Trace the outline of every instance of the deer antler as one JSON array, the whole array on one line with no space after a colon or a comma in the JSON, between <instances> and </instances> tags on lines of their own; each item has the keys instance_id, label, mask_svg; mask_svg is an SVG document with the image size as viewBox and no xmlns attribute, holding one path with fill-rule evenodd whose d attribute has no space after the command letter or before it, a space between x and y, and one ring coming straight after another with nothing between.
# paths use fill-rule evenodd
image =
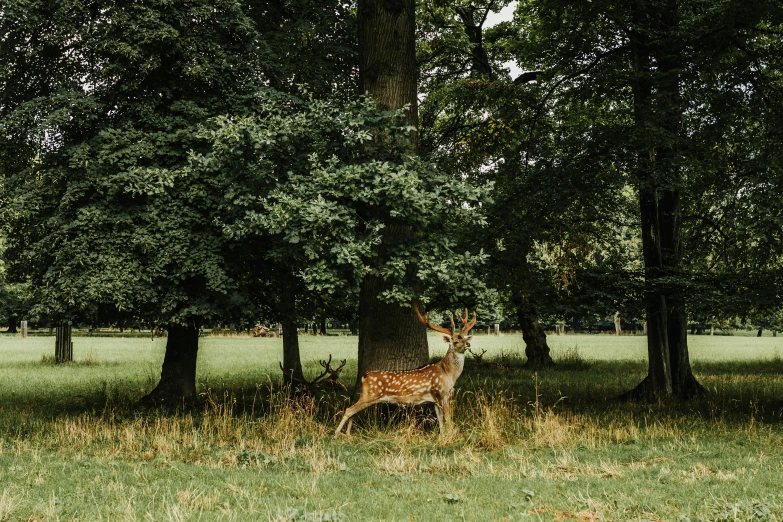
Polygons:
<instances>
[{"instance_id":1,"label":"deer antler","mask_svg":"<svg viewBox=\"0 0 783 522\"><path fill-rule=\"evenodd\" d=\"M420 322L431 329L448 335L453 337L455 330L455 326L453 316L451 316L451 320L452 328L450 332L447 328L440 327L429 322L429 313L426 314L426 316L422 316L420 312L416 303L414 303L413 308Z\"/></svg>"},{"instance_id":2,"label":"deer antler","mask_svg":"<svg viewBox=\"0 0 783 522\"><path fill-rule=\"evenodd\" d=\"M464 318L457 312L458 317L463 324L464 325L460 332L460 336L464 337L473 327L478 319L474 310L473 318L468 324L468 310L469 309L465 308L465 314Z\"/></svg>"},{"instance_id":3,"label":"deer antler","mask_svg":"<svg viewBox=\"0 0 783 522\"><path fill-rule=\"evenodd\" d=\"M344 391L348 391L344 384L338 381L339 376L343 368L346 364L347 360L345 359L342 360L340 366L334 369L330 367L331 359L331 353L328 361L319 361L319 364L329 373L329 377L320 383L325 386L329 386L336 389L340 389Z\"/></svg>"},{"instance_id":4,"label":"deer antler","mask_svg":"<svg viewBox=\"0 0 783 522\"><path fill-rule=\"evenodd\" d=\"M486 354L487 350L483 349L481 353L477 353L473 351L469 348L467 351L473 356L479 365L483 365L484 364L483 360L483 356Z\"/></svg>"},{"instance_id":5,"label":"deer antler","mask_svg":"<svg viewBox=\"0 0 783 522\"><path fill-rule=\"evenodd\" d=\"M292 382L301 383L307 392L312 395L318 385L327 385L344 390L346 389L344 385L338 382L339 375L346 364L347 360L342 360L340 366L335 369L331 368L332 355L330 354L328 360L318 362L325 370L313 379L308 381L308 380L294 376L292 369L287 370L279 363L280 368L286 378ZM328 377L324 379L327 375Z\"/></svg>"},{"instance_id":6,"label":"deer antler","mask_svg":"<svg viewBox=\"0 0 783 522\"><path fill-rule=\"evenodd\" d=\"M329 374L328 380L337 380L341 372L347 361L346 359L342 360L340 366L335 369L331 368L330 364L332 357L330 353L328 361L319 361L319 364L325 369L325 373Z\"/></svg>"}]
</instances>

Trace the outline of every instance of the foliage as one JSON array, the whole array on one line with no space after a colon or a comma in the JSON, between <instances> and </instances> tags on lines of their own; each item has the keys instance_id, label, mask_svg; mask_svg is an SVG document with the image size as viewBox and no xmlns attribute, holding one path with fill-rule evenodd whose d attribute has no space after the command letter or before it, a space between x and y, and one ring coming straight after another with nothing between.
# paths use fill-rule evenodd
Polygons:
<instances>
[{"instance_id":1,"label":"foliage","mask_svg":"<svg viewBox=\"0 0 783 522\"><path fill-rule=\"evenodd\" d=\"M426 4L421 13L420 60L425 66L420 89L428 93L421 107L422 149L431 152L456 179L467 178L480 187L493 182L492 200L484 202L490 228L477 235L466 229L463 242L481 244L490 257L489 278L515 314L520 307L535 315L529 304L538 305L540 313L550 320L612 313L620 306L638 315L638 247L634 244L631 196L624 189L626 179L611 164L613 158L599 144L582 139L590 129L608 134L617 120L606 113L603 103L556 103L548 84L549 73L541 76L547 81L530 84L511 81L501 62L513 57L530 69L538 65L530 55L520 53L519 42L529 36L518 19L487 29L482 26L487 11L501 8L502 4L475 1L452 6ZM466 12L472 13L473 25L467 21ZM479 65L475 61L482 56L486 59Z\"/></svg>"},{"instance_id":2,"label":"foliage","mask_svg":"<svg viewBox=\"0 0 783 522\"><path fill-rule=\"evenodd\" d=\"M622 183L637 191L656 185L660 190L682 189L684 210L683 270L659 282L693 296L687 304L697 318L719 313L746 314L776 306L780 296L781 222L769 202L781 193L780 151L777 146L781 111L779 30L783 25L783 14L775 1L746 4L718 1L667 4L657 1L637 3L597 2L573 4L537 0L520 2L515 21L526 36L514 41L514 54L531 68L547 70L545 86L557 112L563 107L594 108L598 111L580 126L573 118L561 118L555 130L561 143L573 127L577 130L570 155L592 168L624 178ZM647 35L653 67L650 77L637 75L632 57L641 34ZM636 82L651 82L654 109L642 116L631 93ZM649 170L641 169L632 152L640 147L653 147L663 152ZM669 13L677 19L676 26L656 29L662 13ZM566 160L552 166L554 175L572 177ZM665 59L676 54L679 65L667 76ZM678 87L667 92L663 85L677 74ZM668 130L673 117L682 122L676 133Z\"/></svg>"},{"instance_id":3,"label":"foliage","mask_svg":"<svg viewBox=\"0 0 783 522\"><path fill-rule=\"evenodd\" d=\"M241 282L244 267L236 259L238 246L227 239L213 216L227 198L214 188L226 180L197 177L185 168L189 151L205 147L199 137L202 124L218 114L247 115L256 109L258 92L271 84L284 90L295 81L311 81L324 96L354 76L355 51L348 33L353 25L345 3L301 1L283 5L277 2L154 2L142 4L61 2L12 2L2 9L3 55L13 57L0 66L1 171L6 175L2 187L2 216L9 276L14 280L32 280L36 315L60 321L120 322L131 316L149 323L161 321L192 322L242 315L251 305ZM298 65L307 59L311 67L301 73Z\"/></svg>"},{"instance_id":4,"label":"foliage","mask_svg":"<svg viewBox=\"0 0 783 522\"><path fill-rule=\"evenodd\" d=\"M15 283L7 281L5 266L1 256L2 254L3 244L0 240L0 324L4 324L8 326L10 331L14 331L17 321L24 319L28 319L28 312L31 306L29 285L25 283Z\"/></svg>"},{"instance_id":5,"label":"foliage","mask_svg":"<svg viewBox=\"0 0 783 522\"><path fill-rule=\"evenodd\" d=\"M211 152L193 155L188 170L214 180L223 172L233 173L217 191L225 193L227 214L220 217L225 233L237 241L250 241L264 245L261 255L274 262L290 265L308 290L319 295L333 296L358 283L365 273L373 273L397 284L385 297L404 303L410 302L414 284L451 295L454 302L464 301L478 284L471 268L482 262L484 255L454 252L447 226L458 219L481 227L483 217L475 206L482 192L466 183L451 182L429 162L411 153L408 128L403 113L378 110L369 98L344 104L335 101L317 100L305 91L300 97L268 93L254 117L214 119L200 135L211 144ZM393 254L382 264L370 263L383 242L391 241L381 233L385 227L403 223L414 227L416 241L382 246ZM415 281L406 280L407 267L414 263L417 269Z\"/></svg>"}]
</instances>

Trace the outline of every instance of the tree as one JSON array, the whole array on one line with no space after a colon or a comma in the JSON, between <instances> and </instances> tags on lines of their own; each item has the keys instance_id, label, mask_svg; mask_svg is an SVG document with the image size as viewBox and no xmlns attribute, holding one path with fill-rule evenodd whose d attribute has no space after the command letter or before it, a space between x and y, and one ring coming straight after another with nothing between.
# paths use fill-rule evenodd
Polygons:
<instances>
[{"instance_id":1,"label":"tree","mask_svg":"<svg viewBox=\"0 0 783 522\"><path fill-rule=\"evenodd\" d=\"M522 92L519 100L510 99L516 89L510 84L501 63L497 30L485 35L484 23L490 11L502 7L492 2L469 2L455 6L426 4L423 8L420 49L419 53L424 72L421 89L429 94L423 105L423 150L439 156L455 177L468 176L474 183L485 185L488 180L495 181L493 198L484 204L492 226L482 238L467 231L466 241L479 243L492 253L490 271L494 276L500 264L507 264L495 283L504 290L517 314L523 332L529 366L544 366L552 363L544 332L538 321L536 310L530 299L531 271L526 268L526 255L519 256L519 249L531 249L531 237L510 237L526 229L509 223L510 214L515 216L518 199L507 196L505 179L500 177L498 163L510 159L515 165L511 127L503 116L515 109L523 113L529 108L530 99Z\"/></svg>"},{"instance_id":2,"label":"tree","mask_svg":"<svg viewBox=\"0 0 783 522\"><path fill-rule=\"evenodd\" d=\"M394 110L406 107L408 124L413 128L413 151L418 149L418 138L416 129L418 125L417 88L418 69L415 53L415 0L360 0L358 4L359 78L359 92L371 95L382 109ZM376 274L366 274L361 282L359 312L359 343L357 384L367 370L405 370L425 365L429 354L425 327L418 323L411 307L385 302L379 298L382 293L392 289L391 284ZM414 231L409 223L395 218L385 223L384 236L390 246L402 244L413 238ZM391 250L378 251L381 264L391 255Z\"/></svg>"},{"instance_id":3,"label":"tree","mask_svg":"<svg viewBox=\"0 0 783 522\"><path fill-rule=\"evenodd\" d=\"M540 318L574 317L603 305L605 316L620 294L606 295L607 280L619 279L610 273L629 260L612 235L627 216L627 196L620 190L624 181L613 172L594 168L608 163L608 159L598 159L594 144L585 144L583 137L588 126L606 127L600 104L555 104L548 88L541 83L546 76L542 71L529 71L512 80L503 65L518 47L519 27L509 21L488 29L483 27L488 13L505 3L477 1L454 5L428 3L423 7L419 54L423 72L421 90L428 93L422 105L422 150L437 156L441 165L450 170L455 178L467 178L480 187L493 183L491 197L483 202L490 226L478 235L467 233L466 243L479 244L491 255L487 275L506 300L522 330L528 367L544 367L553 364ZM578 302L574 296L604 293L603 303L587 304L588 298ZM516 55L521 64L539 66L531 57ZM615 281L611 286L619 290L622 285ZM539 84L528 83L539 77Z\"/></svg>"},{"instance_id":4,"label":"tree","mask_svg":"<svg viewBox=\"0 0 783 522\"><path fill-rule=\"evenodd\" d=\"M344 43L346 23L334 19L345 14L347 7L339 2L303 2L282 6L277 2L206 2L85 5L78 2L38 2L4 7L3 28L3 66L0 116L5 132L0 143L1 169L6 175L2 197L2 226L8 241L5 255L11 278L31 278L38 315L58 321L117 322L130 319L168 326L169 336L160 382L149 398L168 400L194 396L199 326L205 322L242 315L253 305L252 287L242 286L248 262L214 216L228 198L216 190L232 173L221 173L222 177L197 177L195 171L186 169L189 150L207 150L199 130L208 119L221 114L246 115L255 111L258 94L272 85L289 88L295 79L312 80L324 95L352 78L354 49ZM298 5L306 14L326 9L315 24L300 23ZM310 60L310 68L300 70L299 58ZM344 47L347 51L333 59L330 54Z\"/></svg>"},{"instance_id":5,"label":"tree","mask_svg":"<svg viewBox=\"0 0 783 522\"><path fill-rule=\"evenodd\" d=\"M7 324L8 328L5 332L14 334L17 333L17 323L22 319L28 319L27 314L31 307L29 286L25 283L14 283L7 281L5 268L5 264L0 255L0 324ZM3 246L2 240L0 238L0 252L2 252Z\"/></svg>"},{"instance_id":6,"label":"tree","mask_svg":"<svg viewBox=\"0 0 783 522\"><path fill-rule=\"evenodd\" d=\"M673 395L686 399L702 390L690 368L686 331L687 298L696 278L687 268L699 265L693 261L707 253L701 248L685 251L683 208L696 209L716 202L703 196L698 178L716 179L708 157L716 148L715 134L708 138L703 130L718 127L724 134L716 143L727 143L726 131L731 127L721 123L721 112L701 101L713 87L707 77L712 76L730 91L739 89L751 94L755 86L737 81L736 73L745 67L738 51L751 44L772 25L779 26L779 6L765 2L740 7L730 2L686 3L654 0L641 2L563 4L559 2L535 1L521 3L518 13L529 38L519 44L527 57L537 56L536 67L549 71L555 78L549 91L556 94L558 104L591 103L613 116L613 125L606 130L587 128L583 139L612 158L604 164L625 174L638 199L645 278L644 294L648 327L649 375L629 396L661 399ZM731 148L746 146L740 141L729 140Z\"/></svg>"},{"instance_id":7,"label":"tree","mask_svg":"<svg viewBox=\"0 0 783 522\"><path fill-rule=\"evenodd\" d=\"M260 245L254 251L260 262L284 264L295 269L290 273L302 299L329 304L338 303L355 292L368 276L386 282L378 299L407 313L407 305L418 292L429 300L437 288L459 299L482 287L471 268L483 262L484 256L452 251L454 242L445 231L456 219L478 223L481 217L472 210L483 193L466 183L450 183L432 164L410 152L410 127L403 112L382 110L369 98L347 102L314 99L305 92L297 96L270 93L255 116L242 118L215 118L201 136L212 146L210 152L193 155L189 169L205 177L219 177L220 172L234 173L218 190L238 204L225 203L230 212L219 218L232 239L247 246ZM387 234L388 228L401 221L418 233L414 234Z\"/></svg>"}]
</instances>

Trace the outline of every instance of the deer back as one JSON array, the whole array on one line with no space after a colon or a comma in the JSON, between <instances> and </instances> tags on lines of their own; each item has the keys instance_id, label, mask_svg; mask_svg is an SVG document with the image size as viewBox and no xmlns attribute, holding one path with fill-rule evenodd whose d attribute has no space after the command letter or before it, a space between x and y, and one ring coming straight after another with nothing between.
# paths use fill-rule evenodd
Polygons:
<instances>
[{"instance_id":1,"label":"deer back","mask_svg":"<svg viewBox=\"0 0 783 522\"><path fill-rule=\"evenodd\" d=\"M436 401L450 392L454 384L444 374L439 363L435 363L416 370L400 371L371 371L366 373L362 380L362 397L366 400L389 402L404 404L417 404Z\"/></svg>"},{"instance_id":2,"label":"deer back","mask_svg":"<svg viewBox=\"0 0 783 522\"><path fill-rule=\"evenodd\" d=\"M452 343L447 353L441 361L415 370L399 371L368 371L362 379L362 399L367 400L389 402L404 404L418 404L426 402L437 402L449 396L464 367L464 353L456 350Z\"/></svg>"}]
</instances>

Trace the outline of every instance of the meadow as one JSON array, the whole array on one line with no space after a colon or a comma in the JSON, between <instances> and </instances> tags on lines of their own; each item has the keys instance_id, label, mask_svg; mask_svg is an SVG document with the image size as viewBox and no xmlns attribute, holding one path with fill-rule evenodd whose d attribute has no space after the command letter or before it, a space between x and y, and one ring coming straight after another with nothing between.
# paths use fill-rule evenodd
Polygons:
<instances>
[{"instance_id":1,"label":"meadow","mask_svg":"<svg viewBox=\"0 0 783 522\"><path fill-rule=\"evenodd\" d=\"M471 359L457 385L453 427L440 436L432 414L407 412L386 416L374 409L357 416L353 437L331 438L348 396L332 392L291 403L280 384L281 339L207 337L201 340L198 377L199 405L175 412L145 409L136 402L156 384L166 339L74 337L74 363L53 365L54 338L0 336L0 521L109 520L633 520L719 521L772 520L783 518L783 337L691 336L689 340L695 374L710 393L692 402L648 405L618 402L616 397L639 382L646 372L644 336L570 335L548 337L558 367L540 372L525 371L521 336L475 336L472 345L478 351L487 349L483 365ZM356 337L300 337L306 374L316 375L320 358L349 359L341 380L351 388L356 372ZM433 357L441 356L446 345L434 334L430 339Z\"/></svg>"}]
</instances>

